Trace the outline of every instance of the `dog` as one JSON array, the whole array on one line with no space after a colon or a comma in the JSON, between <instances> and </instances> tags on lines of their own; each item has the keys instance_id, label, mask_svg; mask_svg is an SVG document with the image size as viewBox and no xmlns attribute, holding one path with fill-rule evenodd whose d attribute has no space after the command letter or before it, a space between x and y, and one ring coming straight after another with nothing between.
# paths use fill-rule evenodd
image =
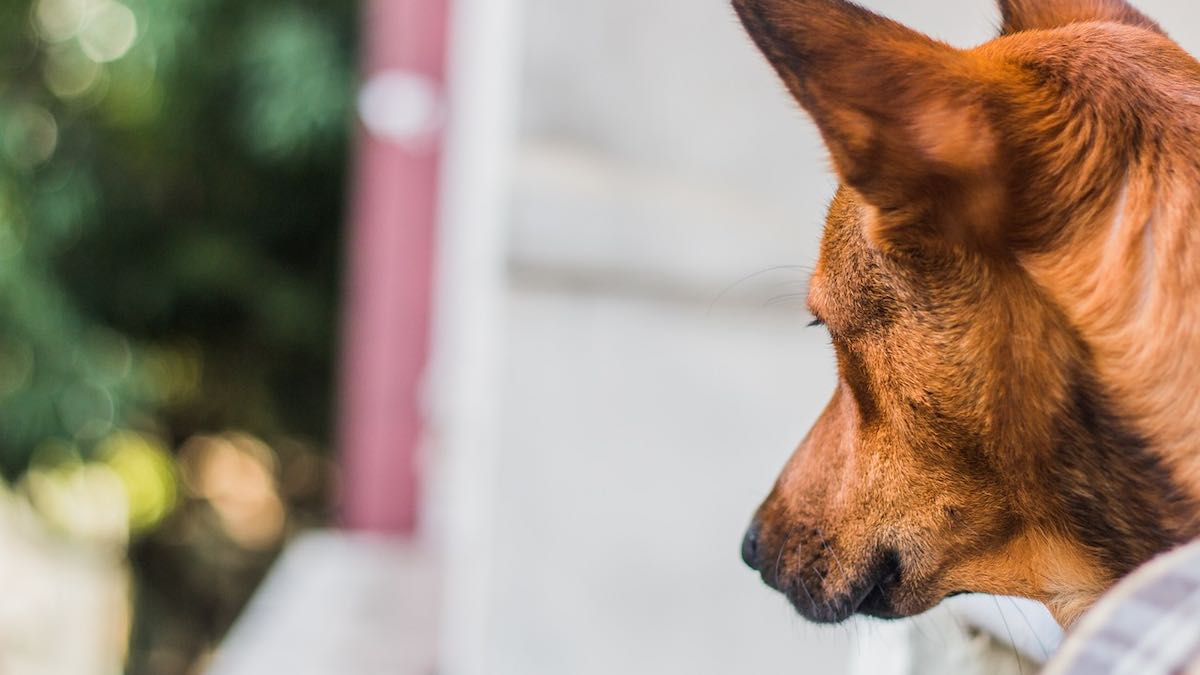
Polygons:
<instances>
[{"instance_id":1,"label":"dog","mask_svg":"<svg viewBox=\"0 0 1200 675\"><path fill-rule=\"evenodd\" d=\"M885 618L912 617L959 593L1014 595L1041 601L1068 627L1119 579L1153 557L1200 536L1200 144L1200 65L1147 17L1122 0L999 0L1004 25L998 38L972 49L956 49L844 0L733 0L737 15L786 86L819 128L839 180L807 298L810 311L831 337L839 376L831 401L787 464L744 537L742 558L811 621L836 624L856 614Z\"/></svg>"}]
</instances>

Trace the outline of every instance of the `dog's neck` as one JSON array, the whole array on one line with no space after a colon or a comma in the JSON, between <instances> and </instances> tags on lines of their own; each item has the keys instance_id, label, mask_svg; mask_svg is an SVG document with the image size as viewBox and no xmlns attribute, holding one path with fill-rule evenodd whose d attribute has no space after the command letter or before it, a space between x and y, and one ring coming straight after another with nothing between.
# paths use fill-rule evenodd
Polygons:
<instances>
[{"instance_id":1,"label":"dog's neck","mask_svg":"<svg viewBox=\"0 0 1200 675\"><path fill-rule=\"evenodd\" d=\"M1087 408L1065 417L1074 428L1056 436L1058 458L1101 466L1112 476L1103 489L1061 479L1054 492L1072 521L1072 531L1099 564L1086 574L1059 562L1049 569L1070 568L1073 572L1057 586L1051 576L1042 576L1046 603L1065 626L1074 621L1112 581L1156 553L1200 535L1200 361L1200 235L1200 170L1186 158L1149 157L1114 184L1095 209L1072 223L1069 237L1024 261L1026 268L1061 311L1085 348L1081 382L1076 376L1070 404ZM1106 503L1119 496L1121 504Z\"/></svg>"},{"instance_id":2,"label":"dog's neck","mask_svg":"<svg viewBox=\"0 0 1200 675\"><path fill-rule=\"evenodd\" d=\"M1063 247L1030 258L1028 268L1061 307L1090 350L1097 379L1118 414L1140 434L1149 448L1169 466L1178 485L1194 498L1200 500L1200 358L1200 235L1200 169L1188 162L1163 158L1163 162L1141 167L1121 181L1091 223L1083 223Z\"/></svg>"},{"instance_id":3,"label":"dog's neck","mask_svg":"<svg viewBox=\"0 0 1200 675\"><path fill-rule=\"evenodd\" d=\"M1043 244L1023 260L1027 270L1061 310L1090 352L1088 365L1113 411L1139 433L1148 448L1165 462L1178 486L1200 501L1200 314L1200 147L1194 140L1200 125L1200 64L1163 37L1135 30L1111 28L1104 39L1113 42L1107 54L1136 54L1155 49L1171 67L1144 68L1130 55L1126 71L1135 75L1118 80L1104 75L1103 69L1081 57L1071 80L1049 97L1047 108L1038 112L1043 125L1052 120L1071 133L1039 146L1047 149L1039 161L1048 179L1029 191L1041 197L1032 219L1048 225ZM1083 27L1062 30L1064 45L1085 32Z\"/></svg>"}]
</instances>

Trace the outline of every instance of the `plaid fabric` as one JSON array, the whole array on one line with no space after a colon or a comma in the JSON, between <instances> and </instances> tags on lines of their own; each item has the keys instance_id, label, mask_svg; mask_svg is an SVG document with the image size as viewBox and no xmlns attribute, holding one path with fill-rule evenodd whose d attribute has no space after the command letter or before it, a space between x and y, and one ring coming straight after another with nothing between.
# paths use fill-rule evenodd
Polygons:
<instances>
[{"instance_id":1,"label":"plaid fabric","mask_svg":"<svg viewBox=\"0 0 1200 675\"><path fill-rule=\"evenodd\" d=\"M1175 674L1200 675L1200 542L1196 542L1154 560L1123 581L1100 601L1080 622L1061 649L1044 671L1042 675L1162 675Z\"/></svg>"}]
</instances>

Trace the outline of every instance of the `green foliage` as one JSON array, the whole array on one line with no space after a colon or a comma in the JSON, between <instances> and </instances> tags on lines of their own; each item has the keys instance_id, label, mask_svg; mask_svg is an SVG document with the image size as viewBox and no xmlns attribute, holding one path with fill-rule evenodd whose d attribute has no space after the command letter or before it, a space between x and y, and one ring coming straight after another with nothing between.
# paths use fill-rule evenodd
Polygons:
<instances>
[{"instance_id":1,"label":"green foliage","mask_svg":"<svg viewBox=\"0 0 1200 675\"><path fill-rule=\"evenodd\" d=\"M0 6L0 465L10 477L23 473L40 445L67 442L85 456L122 428L143 428L175 441L202 430L242 427L263 435L284 432L325 440L328 431L346 145L352 87L355 3L347 1L217 0L13 0Z\"/></svg>"}]
</instances>

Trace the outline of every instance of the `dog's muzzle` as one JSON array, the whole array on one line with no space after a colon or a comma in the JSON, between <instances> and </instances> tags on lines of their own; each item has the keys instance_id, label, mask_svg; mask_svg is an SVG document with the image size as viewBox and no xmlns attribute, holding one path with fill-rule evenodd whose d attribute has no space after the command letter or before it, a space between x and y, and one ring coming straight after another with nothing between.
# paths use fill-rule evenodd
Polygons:
<instances>
[{"instance_id":1,"label":"dog's muzzle","mask_svg":"<svg viewBox=\"0 0 1200 675\"><path fill-rule=\"evenodd\" d=\"M803 578L808 570L784 572L778 564L768 564L770 560L782 560L785 548L794 544L786 540L765 545L762 523L756 518L745 532L741 548L741 557L749 567L760 574L767 585L785 595L800 614L809 620L820 623L839 623L858 613L887 620L904 616L896 610L893 603L893 594L901 582L902 566L899 554L892 550L880 551L869 564L856 573L850 570L839 570L853 576L849 591L833 596L828 595L822 577L818 572L808 583Z\"/></svg>"}]
</instances>

